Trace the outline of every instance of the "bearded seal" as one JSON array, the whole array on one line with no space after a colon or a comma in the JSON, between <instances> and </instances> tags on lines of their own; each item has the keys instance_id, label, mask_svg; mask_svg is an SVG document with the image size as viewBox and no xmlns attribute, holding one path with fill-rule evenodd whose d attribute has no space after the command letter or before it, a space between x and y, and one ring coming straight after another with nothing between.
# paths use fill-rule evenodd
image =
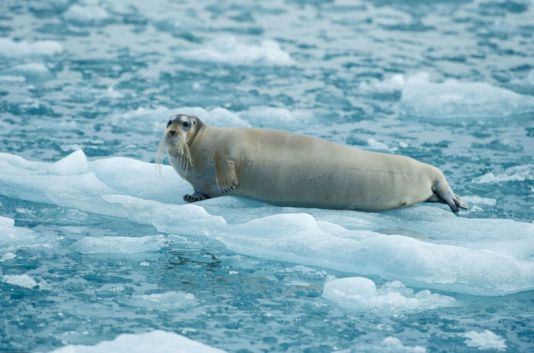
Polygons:
<instances>
[{"instance_id":1,"label":"bearded seal","mask_svg":"<svg viewBox=\"0 0 534 353\"><path fill-rule=\"evenodd\" d=\"M362 150L313 137L272 130L248 128L210 128L197 117L178 113L168 121L159 151L168 153L170 163L180 176L193 186L195 192L182 196L186 202L194 202L225 195L233 195L251 198L276 205L285 206L376 211L402 207L425 201L446 203L456 215L460 208L467 208L466 204L452 191L443 173L437 168L408 157Z\"/></svg>"}]
</instances>

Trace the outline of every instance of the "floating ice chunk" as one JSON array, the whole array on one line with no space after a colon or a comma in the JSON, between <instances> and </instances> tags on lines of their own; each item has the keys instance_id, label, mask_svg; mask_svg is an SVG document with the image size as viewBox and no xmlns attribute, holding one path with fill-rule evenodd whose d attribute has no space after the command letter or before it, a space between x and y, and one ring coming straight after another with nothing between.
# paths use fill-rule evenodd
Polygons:
<instances>
[{"instance_id":1,"label":"floating ice chunk","mask_svg":"<svg viewBox=\"0 0 534 353\"><path fill-rule=\"evenodd\" d=\"M13 227L15 223L14 219L8 218L9 217L0 216L0 227Z\"/></svg>"},{"instance_id":2,"label":"floating ice chunk","mask_svg":"<svg viewBox=\"0 0 534 353\"><path fill-rule=\"evenodd\" d=\"M11 260L16 258L16 254L15 254L11 252L8 252L4 254L0 257L0 262L3 262Z\"/></svg>"},{"instance_id":3,"label":"floating ice chunk","mask_svg":"<svg viewBox=\"0 0 534 353\"><path fill-rule=\"evenodd\" d=\"M293 65L294 61L289 54L284 51L276 41L272 40L264 40L258 45L241 43L234 37L223 37L208 43L198 49L193 47L189 49L185 48L178 52L179 56L189 59L194 60L214 62L220 62L228 64L246 65L259 64L284 65Z\"/></svg>"},{"instance_id":4,"label":"floating ice chunk","mask_svg":"<svg viewBox=\"0 0 534 353\"><path fill-rule=\"evenodd\" d=\"M406 82L405 77L401 74L396 74L391 77L383 81L375 80L360 83L358 89L361 93L368 94L393 94L401 91L404 86Z\"/></svg>"},{"instance_id":5,"label":"floating ice chunk","mask_svg":"<svg viewBox=\"0 0 534 353\"><path fill-rule=\"evenodd\" d=\"M471 196L462 196L462 199L469 204L477 204L482 205L495 206L496 204L496 199L489 198L485 198L475 195Z\"/></svg>"},{"instance_id":6,"label":"floating ice chunk","mask_svg":"<svg viewBox=\"0 0 534 353\"><path fill-rule=\"evenodd\" d=\"M505 340L501 337L489 330L485 330L481 332L473 331L465 332L464 336L466 339L465 344L470 347L475 347L481 350L493 350L504 351L506 348Z\"/></svg>"},{"instance_id":7,"label":"floating ice chunk","mask_svg":"<svg viewBox=\"0 0 534 353\"><path fill-rule=\"evenodd\" d=\"M534 180L534 165L522 165L508 168L501 174L497 174L497 175L492 172L490 172L475 179L473 182L479 184L490 184L503 182L516 181Z\"/></svg>"},{"instance_id":8,"label":"floating ice chunk","mask_svg":"<svg viewBox=\"0 0 534 353\"><path fill-rule=\"evenodd\" d=\"M403 116L433 120L474 118L475 119L497 119L501 120L509 116L527 116L534 113L534 98L518 94L512 91L480 82L461 82L454 80L447 80L443 82L431 82L428 75L423 73L408 78L402 86L401 111Z\"/></svg>"},{"instance_id":9,"label":"floating ice chunk","mask_svg":"<svg viewBox=\"0 0 534 353\"><path fill-rule=\"evenodd\" d=\"M121 334L111 341L104 341L92 346L82 345L69 345L50 352L52 353L106 353L110 352L119 353L144 353L148 352L155 353L225 353L223 351L174 333L157 330L152 332L133 334Z\"/></svg>"},{"instance_id":10,"label":"floating ice chunk","mask_svg":"<svg viewBox=\"0 0 534 353\"><path fill-rule=\"evenodd\" d=\"M193 294L181 291L168 291L170 292L139 295L134 296L130 303L136 306L155 307L159 309L167 310L189 308L193 306L197 305L197 300Z\"/></svg>"},{"instance_id":11,"label":"floating ice chunk","mask_svg":"<svg viewBox=\"0 0 534 353\"><path fill-rule=\"evenodd\" d=\"M380 142L372 138L368 138L370 139L367 139L367 143L370 148L370 149L381 150L391 151L392 150L396 150L396 148L391 149L389 146L382 142Z\"/></svg>"},{"instance_id":12,"label":"floating ice chunk","mask_svg":"<svg viewBox=\"0 0 534 353\"><path fill-rule=\"evenodd\" d=\"M241 113L239 114L254 126L259 127L265 127L281 129L298 129L310 124L315 120L311 112L301 110L295 111L291 111L285 108L265 107L255 107Z\"/></svg>"},{"instance_id":13,"label":"floating ice chunk","mask_svg":"<svg viewBox=\"0 0 534 353\"><path fill-rule=\"evenodd\" d=\"M104 21L110 19L110 14L101 6L97 3L90 1L84 1L80 4L75 4L70 7L64 14L64 18L72 22L85 24L90 23L95 23Z\"/></svg>"},{"instance_id":14,"label":"floating ice chunk","mask_svg":"<svg viewBox=\"0 0 534 353\"><path fill-rule=\"evenodd\" d=\"M50 76L50 72L46 66L42 63L29 63L17 65L9 69L9 72L16 75L20 75L25 76L29 78L44 79Z\"/></svg>"},{"instance_id":15,"label":"floating ice chunk","mask_svg":"<svg viewBox=\"0 0 534 353\"><path fill-rule=\"evenodd\" d=\"M140 107L135 110L113 115L110 122L114 125L138 132L145 133L153 133L157 132L163 135L164 129L166 123L173 113L173 111L165 107L149 108Z\"/></svg>"},{"instance_id":16,"label":"floating ice chunk","mask_svg":"<svg viewBox=\"0 0 534 353\"><path fill-rule=\"evenodd\" d=\"M38 286L37 282L30 276L26 274L21 274L23 275L3 275L2 280L4 282L9 284L18 286L31 289Z\"/></svg>"},{"instance_id":17,"label":"floating ice chunk","mask_svg":"<svg viewBox=\"0 0 534 353\"><path fill-rule=\"evenodd\" d=\"M421 311L443 307L448 307L458 305L454 298L438 294L434 294L427 290L423 290L416 293L413 290L406 287L399 281L389 282L378 288L372 280L361 277L351 277L353 278L334 279L325 283L323 293L323 297L337 304L346 309L360 311L373 311L382 314L394 314L404 312L414 312Z\"/></svg>"},{"instance_id":18,"label":"floating ice chunk","mask_svg":"<svg viewBox=\"0 0 534 353\"><path fill-rule=\"evenodd\" d=\"M26 80L26 78L22 76L16 76L10 75L6 76L2 75L1 77L0 75L0 82L25 82Z\"/></svg>"},{"instance_id":19,"label":"floating ice chunk","mask_svg":"<svg viewBox=\"0 0 534 353\"><path fill-rule=\"evenodd\" d=\"M0 216L0 249L3 251L12 251L21 247L42 245L42 242L37 241L36 234L32 230L15 226L14 220L6 217ZM9 252L8 252L2 256L2 262L13 258L15 257L10 257Z\"/></svg>"},{"instance_id":20,"label":"floating ice chunk","mask_svg":"<svg viewBox=\"0 0 534 353\"><path fill-rule=\"evenodd\" d=\"M49 56L61 53L63 50L62 46L57 42L48 40L42 41L33 42L21 41L15 41L9 38L0 38L0 56L8 56L12 57L27 56Z\"/></svg>"},{"instance_id":21,"label":"floating ice chunk","mask_svg":"<svg viewBox=\"0 0 534 353\"><path fill-rule=\"evenodd\" d=\"M163 247L167 245L167 239L162 235L154 235L150 236L137 237L115 236L93 237L91 236L82 238L73 245L78 252L85 254L97 254L101 253L112 254L132 254L146 252L154 252L159 250Z\"/></svg>"},{"instance_id":22,"label":"floating ice chunk","mask_svg":"<svg viewBox=\"0 0 534 353\"><path fill-rule=\"evenodd\" d=\"M336 351L336 353L426 353L427 351L425 347L419 346L407 346L402 343L397 337L388 336L383 341L378 344L359 344L353 348L346 349L341 351Z\"/></svg>"},{"instance_id":23,"label":"floating ice chunk","mask_svg":"<svg viewBox=\"0 0 534 353\"><path fill-rule=\"evenodd\" d=\"M382 341L382 348L383 348L382 352L401 353L426 353L426 348L419 346L405 346L398 338L389 336Z\"/></svg>"}]
</instances>

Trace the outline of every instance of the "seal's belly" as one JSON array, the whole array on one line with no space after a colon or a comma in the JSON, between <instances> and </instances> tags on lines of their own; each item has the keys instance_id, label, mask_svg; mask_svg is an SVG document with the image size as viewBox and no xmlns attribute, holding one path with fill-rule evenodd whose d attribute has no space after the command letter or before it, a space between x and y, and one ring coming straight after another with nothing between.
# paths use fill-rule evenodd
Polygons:
<instances>
[{"instance_id":1,"label":"seal's belly","mask_svg":"<svg viewBox=\"0 0 534 353\"><path fill-rule=\"evenodd\" d=\"M346 148L338 150L334 149L325 151L324 145L320 154L297 152L266 156L256 163L242 171L238 193L239 194L278 205L346 209L376 210L392 208L408 205L428 199L431 195L432 178L426 164L399 156L375 155ZM372 157L381 157L374 161Z\"/></svg>"}]
</instances>

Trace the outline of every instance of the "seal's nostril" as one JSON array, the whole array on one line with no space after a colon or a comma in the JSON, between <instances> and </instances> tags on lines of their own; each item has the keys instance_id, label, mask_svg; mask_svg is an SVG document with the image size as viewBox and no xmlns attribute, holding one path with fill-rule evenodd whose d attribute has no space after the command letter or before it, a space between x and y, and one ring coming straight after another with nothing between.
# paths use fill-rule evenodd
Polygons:
<instances>
[{"instance_id":1,"label":"seal's nostril","mask_svg":"<svg viewBox=\"0 0 534 353\"><path fill-rule=\"evenodd\" d=\"M169 133L171 136L175 136L176 134L176 130L170 130Z\"/></svg>"}]
</instances>

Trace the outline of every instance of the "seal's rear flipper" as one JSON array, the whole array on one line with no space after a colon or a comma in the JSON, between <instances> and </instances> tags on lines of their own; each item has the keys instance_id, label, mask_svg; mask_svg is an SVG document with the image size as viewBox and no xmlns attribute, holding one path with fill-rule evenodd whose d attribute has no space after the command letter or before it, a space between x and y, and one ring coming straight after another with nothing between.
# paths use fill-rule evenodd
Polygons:
<instances>
[{"instance_id":1,"label":"seal's rear flipper","mask_svg":"<svg viewBox=\"0 0 534 353\"><path fill-rule=\"evenodd\" d=\"M468 207L467 203L460 199L458 195L454 194L448 185L440 182L437 182L433 185L432 190L437 197L442 201L440 202L446 203L450 208L453 213L458 214L460 208L467 209Z\"/></svg>"}]
</instances>

